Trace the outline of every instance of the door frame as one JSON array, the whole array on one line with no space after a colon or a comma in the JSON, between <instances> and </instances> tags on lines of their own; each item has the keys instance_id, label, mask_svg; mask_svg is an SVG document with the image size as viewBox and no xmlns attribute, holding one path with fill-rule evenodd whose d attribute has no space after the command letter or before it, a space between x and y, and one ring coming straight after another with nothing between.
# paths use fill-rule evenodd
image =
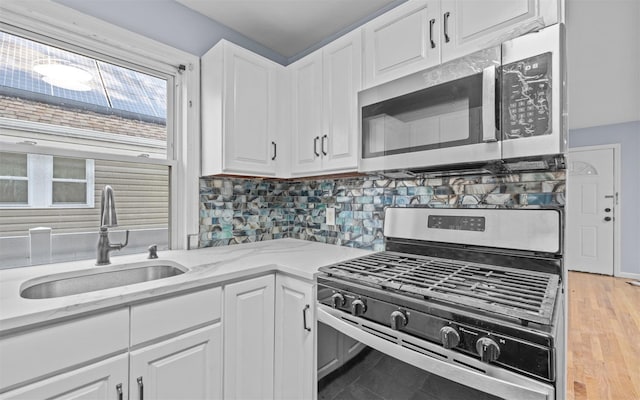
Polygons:
<instances>
[{"instance_id":1,"label":"door frame","mask_svg":"<svg viewBox=\"0 0 640 400\"><path fill-rule=\"evenodd\" d=\"M566 151L569 153L580 151L605 150L611 149L613 152L613 170L614 178L613 178L615 202L614 203L614 225L613 262L613 277L631 277L621 272L621 230L622 202L621 169L621 145L618 143L611 143L602 145L571 147ZM571 179L567 169L567 182ZM567 191L567 199L568 197L568 189Z\"/></svg>"}]
</instances>

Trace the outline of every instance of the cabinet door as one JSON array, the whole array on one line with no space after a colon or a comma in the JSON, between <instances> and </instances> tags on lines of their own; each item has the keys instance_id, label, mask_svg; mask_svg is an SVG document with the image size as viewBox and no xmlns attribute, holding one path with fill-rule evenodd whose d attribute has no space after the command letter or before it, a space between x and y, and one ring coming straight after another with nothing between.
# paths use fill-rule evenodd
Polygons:
<instances>
[{"instance_id":1,"label":"cabinet door","mask_svg":"<svg viewBox=\"0 0 640 400\"><path fill-rule=\"evenodd\" d=\"M306 173L320 171L322 161L320 151L322 131L322 51L318 51L292 64L289 69L291 74L292 111L291 115L293 140L292 153L292 173Z\"/></svg>"},{"instance_id":2,"label":"cabinet door","mask_svg":"<svg viewBox=\"0 0 640 400\"><path fill-rule=\"evenodd\" d=\"M223 317L224 321L224 399L269 399L274 397L273 383L274 379L274 288L275 284L273 275L268 275L235 283L225 286L224 291L225 300Z\"/></svg>"},{"instance_id":3,"label":"cabinet door","mask_svg":"<svg viewBox=\"0 0 640 400\"><path fill-rule=\"evenodd\" d=\"M229 44L225 49L225 92L224 133L223 137L224 145L224 170L230 172L251 173L261 175L275 175L274 148L277 111L276 105L277 97L276 66L270 61L241 48Z\"/></svg>"},{"instance_id":4,"label":"cabinet door","mask_svg":"<svg viewBox=\"0 0 640 400\"><path fill-rule=\"evenodd\" d=\"M87 399L106 400L123 399L127 397L128 389L128 354L123 354L97 363L46 379L15 390L0 394L0 399L4 400L15 399L54 399L58 400Z\"/></svg>"},{"instance_id":5,"label":"cabinet door","mask_svg":"<svg viewBox=\"0 0 640 400\"><path fill-rule=\"evenodd\" d=\"M464 0L442 0L442 58L443 62L495 45L512 36L517 36L522 33L515 31L519 28L534 27L540 23L539 27L557 22L558 18L557 0L490 0L481 2Z\"/></svg>"},{"instance_id":6,"label":"cabinet door","mask_svg":"<svg viewBox=\"0 0 640 400\"><path fill-rule=\"evenodd\" d=\"M440 62L439 53L439 0L421 0L408 2L397 7L364 25L365 73L365 87L373 86L428 67L436 65Z\"/></svg>"},{"instance_id":7,"label":"cabinet door","mask_svg":"<svg viewBox=\"0 0 640 400\"><path fill-rule=\"evenodd\" d=\"M357 93L361 88L362 84L361 49L361 32L358 30L325 46L323 50L324 84L323 108L324 120L321 141L321 151L323 159L323 170L355 170L357 166L358 118L358 108Z\"/></svg>"},{"instance_id":8,"label":"cabinet door","mask_svg":"<svg viewBox=\"0 0 640 400\"><path fill-rule=\"evenodd\" d=\"M276 275L276 333L275 356L275 399L312 399L315 388L314 348L314 338L315 330L313 323L315 315L313 297L313 284L283 275Z\"/></svg>"},{"instance_id":9,"label":"cabinet door","mask_svg":"<svg viewBox=\"0 0 640 400\"><path fill-rule=\"evenodd\" d=\"M222 330L221 323L217 323L131 352L131 371L130 375L131 397L137 399L205 399L222 398Z\"/></svg>"}]
</instances>

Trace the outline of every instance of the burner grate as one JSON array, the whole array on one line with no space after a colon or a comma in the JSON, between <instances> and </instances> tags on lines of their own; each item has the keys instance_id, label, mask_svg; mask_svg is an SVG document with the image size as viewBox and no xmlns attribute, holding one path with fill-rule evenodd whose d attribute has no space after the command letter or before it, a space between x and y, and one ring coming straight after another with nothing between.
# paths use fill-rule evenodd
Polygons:
<instances>
[{"instance_id":1,"label":"burner grate","mask_svg":"<svg viewBox=\"0 0 640 400\"><path fill-rule=\"evenodd\" d=\"M320 269L334 276L385 289L391 289L397 292L441 300L527 321L547 324L551 323L556 293L559 285L558 276L551 274L462 261L392 252L382 252L354 259Z\"/></svg>"}]
</instances>

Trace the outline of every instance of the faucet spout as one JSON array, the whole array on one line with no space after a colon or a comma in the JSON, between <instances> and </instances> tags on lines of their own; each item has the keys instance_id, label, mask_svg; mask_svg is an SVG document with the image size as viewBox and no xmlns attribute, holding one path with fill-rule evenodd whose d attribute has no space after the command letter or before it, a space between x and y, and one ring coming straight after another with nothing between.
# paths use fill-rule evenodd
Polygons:
<instances>
[{"instance_id":1,"label":"faucet spout","mask_svg":"<svg viewBox=\"0 0 640 400\"><path fill-rule=\"evenodd\" d=\"M97 258L96 265L106 265L110 264L110 259L109 255L110 251L123 249L128 244L129 230L126 231L125 243L112 244L110 243L108 233L108 228L117 226L117 220L113 190L111 186L105 185L102 193L101 202L101 211L99 237L97 245Z\"/></svg>"}]
</instances>

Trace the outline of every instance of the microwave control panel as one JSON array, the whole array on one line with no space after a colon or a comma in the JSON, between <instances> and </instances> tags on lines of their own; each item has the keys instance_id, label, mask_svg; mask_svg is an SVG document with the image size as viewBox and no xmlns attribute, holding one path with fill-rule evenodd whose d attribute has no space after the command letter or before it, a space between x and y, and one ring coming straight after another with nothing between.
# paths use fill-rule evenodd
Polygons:
<instances>
[{"instance_id":1,"label":"microwave control panel","mask_svg":"<svg viewBox=\"0 0 640 400\"><path fill-rule=\"evenodd\" d=\"M551 85L552 54L549 52L508 64L502 66L502 94L503 136L504 140L543 135L551 133Z\"/></svg>"}]
</instances>

